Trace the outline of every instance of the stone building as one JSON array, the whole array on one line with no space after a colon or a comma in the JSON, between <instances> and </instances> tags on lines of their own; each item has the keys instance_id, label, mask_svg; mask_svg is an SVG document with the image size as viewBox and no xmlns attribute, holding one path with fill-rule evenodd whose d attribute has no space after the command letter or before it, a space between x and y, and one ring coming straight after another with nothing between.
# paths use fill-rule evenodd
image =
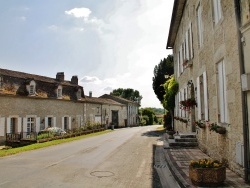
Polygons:
<instances>
[{"instance_id":1,"label":"stone building","mask_svg":"<svg viewBox=\"0 0 250 188\"><path fill-rule=\"evenodd\" d=\"M112 122L118 128L125 127L125 121L127 118L127 106L114 100L106 98L97 98L90 96L88 97L84 95L84 91L82 86L78 85L78 77L73 75L70 81L64 80L64 73L62 72L57 73L56 78L52 78L4 69L0 69L0 140L0 144L3 144L6 138L6 134L15 134L22 135L21 138L27 138L48 127L58 127L67 130L84 126L88 123L98 123L109 126ZM132 116L131 112L128 113Z\"/></svg>"},{"instance_id":2,"label":"stone building","mask_svg":"<svg viewBox=\"0 0 250 188\"><path fill-rule=\"evenodd\" d=\"M241 44L242 37L240 37L238 17L242 8L236 9L244 2L248 2L247 24L249 21L249 1L207 0L175 0L174 4L167 45L167 49L173 49L175 72L175 77L179 84L179 91L176 97L176 103L175 116L187 120L183 122L175 121L175 129L181 132L197 132L197 136L199 141L199 147L211 157L222 160L227 161L229 168L236 172L247 180L249 175L243 170L248 168L249 154L246 159L246 153L249 153L249 148L246 148L246 141L245 137L250 134L245 132L244 115L246 109L246 105L242 96L241 77L242 73ZM211 123L215 123L222 127L226 128L226 134L219 134L210 130ZM195 100L197 104L187 108L180 105L189 99ZM201 120L206 123L206 128L199 128L195 126L194 122ZM248 29L242 29L243 34L248 35L249 32L243 32Z\"/></svg>"},{"instance_id":3,"label":"stone building","mask_svg":"<svg viewBox=\"0 0 250 188\"><path fill-rule=\"evenodd\" d=\"M119 97L106 94L103 95L99 97L102 98L104 98L111 99L115 101L125 105L126 106L126 110L127 114L125 119L123 119L126 127L137 126L139 123L139 119L138 112L139 106L140 106L138 102L136 102Z\"/></svg>"},{"instance_id":4,"label":"stone building","mask_svg":"<svg viewBox=\"0 0 250 188\"><path fill-rule=\"evenodd\" d=\"M117 128L125 127L125 123L124 121L127 117L127 109L125 105L110 99L106 98L100 98L92 97L91 93L88 98L86 95L84 106L84 119L87 123L88 121L93 122L98 122L102 124L107 126L108 129L112 123L116 129Z\"/></svg>"}]
</instances>

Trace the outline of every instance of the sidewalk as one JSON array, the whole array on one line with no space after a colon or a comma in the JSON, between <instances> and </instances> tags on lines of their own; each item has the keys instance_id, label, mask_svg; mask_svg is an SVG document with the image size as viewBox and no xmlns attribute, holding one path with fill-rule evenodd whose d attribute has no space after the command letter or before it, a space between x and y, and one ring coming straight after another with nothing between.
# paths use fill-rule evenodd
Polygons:
<instances>
[{"instance_id":1,"label":"sidewalk","mask_svg":"<svg viewBox=\"0 0 250 188\"><path fill-rule=\"evenodd\" d=\"M164 155L170 169L173 174L181 187L184 188L192 188L194 187L189 179L189 161L192 160L204 158L208 158L210 156L208 156L202 152L199 148L169 148L165 147L164 151ZM250 185L245 183L243 179L239 176L230 170L228 168L226 171L226 179L223 186L220 187L246 188L250 188ZM164 144L165 146L166 142L164 139Z\"/></svg>"}]
</instances>

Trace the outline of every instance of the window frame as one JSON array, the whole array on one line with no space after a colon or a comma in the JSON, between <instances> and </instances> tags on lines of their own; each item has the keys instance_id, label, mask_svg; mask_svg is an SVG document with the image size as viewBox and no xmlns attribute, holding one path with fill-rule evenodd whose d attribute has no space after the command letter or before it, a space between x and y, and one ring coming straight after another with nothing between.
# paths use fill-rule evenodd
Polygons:
<instances>
[{"instance_id":1,"label":"window frame","mask_svg":"<svg viewBox=\"0 0 250 188\"><path fill-rule=\"evenodd\" d=\"M213 21L215 25L222 19L222 11L221 4L221 0L212 0L213 8Z\"/></svg>"}]
</instances>

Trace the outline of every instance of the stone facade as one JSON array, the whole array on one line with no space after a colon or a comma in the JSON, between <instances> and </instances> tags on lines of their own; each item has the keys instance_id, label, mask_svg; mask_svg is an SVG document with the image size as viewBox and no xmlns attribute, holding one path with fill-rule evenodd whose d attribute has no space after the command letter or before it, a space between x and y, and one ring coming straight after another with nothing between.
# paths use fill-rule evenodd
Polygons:
<instances>
[{"instance_id":1,"label":"stone facade","mask_svg":"<svg viewBox=\"0 0 250 188\"><path fill-rule=\"evenodd\" d=\"M168 49L173 49L175 69L175 77L179 84L179 92L176 98L176 104L175 115L188 121L188 123L183 123L179 121L175 121L175 129L180 132L197 132L200 148L210 156L214 158L227 161L230 168L237 173L244 177L243 156L243 121L241 83L241 78L238 39L238 29L234 1L221 0L214 4L217 1L205 0L186 0L181 2L176 0L174 4L172 19L169 34L167 46ZM210 131L209 130L211 123L216 123L221 126L226 128L227 132L223 135ZM195 99L197 105L190 108L186 108L181 107L180 102L191 98ZM202 129L195 127L194 122L199 120L206 122L206 128Z\"/></svg>"}]
</instances>

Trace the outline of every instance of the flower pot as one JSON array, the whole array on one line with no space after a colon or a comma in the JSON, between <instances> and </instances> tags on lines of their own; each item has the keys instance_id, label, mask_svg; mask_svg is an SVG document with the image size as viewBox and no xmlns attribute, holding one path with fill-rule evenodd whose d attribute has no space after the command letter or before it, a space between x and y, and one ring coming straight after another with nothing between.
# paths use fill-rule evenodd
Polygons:
<instances>
[{"instance_id":1,"label":"flower pot","mask_svg":"<svg viewBox=\"0 0 250 188\"><path fill-rule=\"evenodd\" d=\"M220 134L225 134L226 133L226 129L224 127L220 127L216 129L216 132Z\"/></svg>"},{"instance_id":2,"label":"flower pot","mask_svg":"<svg viewBox=\"0 0 250 188\"><path fill-rule=\"evenodd\" d=\"M215 187L222 185L226 178L226 169L225 167L213 168L195 168L191 166L189 166L189 177L192 183L196 186Z\"/></svg>"},{"instance_id":3,"label":"flower pot","mask_svg":"<svg viewBox=\"0 0 250 188\"><path fill-rule=\"evenodd\" d=\"M205 128L207 126L205 124L201 124L197 126L200 128Z\"/></svg>"}]
</instances>

